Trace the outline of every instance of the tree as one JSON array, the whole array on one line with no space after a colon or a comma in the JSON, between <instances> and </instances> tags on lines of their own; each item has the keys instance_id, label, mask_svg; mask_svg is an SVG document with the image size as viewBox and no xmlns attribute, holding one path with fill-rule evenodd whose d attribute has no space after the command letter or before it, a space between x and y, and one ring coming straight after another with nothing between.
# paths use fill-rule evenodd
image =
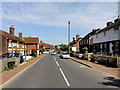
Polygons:
<instances>
[{"instance_id":1,"label":"tree","mask_svg":"<svg viewBox=\"0 0 120 90\"><path fill-rule=\"evenodd\" d=\"M58 45L55 45L55 51L59 50L58 49Z\"/></svg>"},{"instance_id":2,"label":"tree","mask_svg":"<svg viewBox=\"0 0 120 90\"><path fill-rule=\"evenodd\" d=\"M35 54L37 54L37 50L36 49L32 49L32 56L36 56L34 57L38 56Z\"/></svg>"},{"instance_id":3,"label":"tree","mask_svg":"<svg viewBox=\"0 0 120 90\"><path fill-rule=\"evenodd\" d=\"M63 51L68 51L69 50L69 46L64 44L62 44L60 49Z\"/></svg>"}]
</instances>

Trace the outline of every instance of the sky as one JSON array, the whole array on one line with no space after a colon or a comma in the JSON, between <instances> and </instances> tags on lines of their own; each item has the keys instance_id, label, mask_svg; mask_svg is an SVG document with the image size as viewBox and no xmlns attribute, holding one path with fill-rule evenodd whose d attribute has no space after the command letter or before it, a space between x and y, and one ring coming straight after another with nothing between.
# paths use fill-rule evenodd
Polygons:
<instances>
[{"instance_id":1,"label":"sky","mask_svg":"<svg viewBox=\"0 0 120 90\"><path fill-rule=\"evenodd\" d=\"M39 39L46 43L49 43L54 45L64 43L62 44L67 44L68 26L68 21L72 22L71 23L71 36L70 34L71 39L77 34L78 34L82 37L83 37L93 29L102 28L103 28L106 26L106 22L111 21L112 21L117 18L118 4L117 2L2 2L2 6L0 4L0 6L2 9L2 17L0 16L2 19L2 28L0 28L1 29L5 31L9 32L9 27L10 25L14 25L15 27L15 35L18 36L18 33L21 32L23 33L23 37L27 37L31 36L35 37L39 37Z\"/></svg>"}]
</instances>

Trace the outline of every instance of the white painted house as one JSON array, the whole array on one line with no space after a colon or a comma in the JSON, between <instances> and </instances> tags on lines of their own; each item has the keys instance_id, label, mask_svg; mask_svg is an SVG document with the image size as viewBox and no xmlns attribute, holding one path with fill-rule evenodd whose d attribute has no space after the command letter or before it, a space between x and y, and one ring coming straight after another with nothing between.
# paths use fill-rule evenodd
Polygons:
<instances>
[{"instance_id":1,"label":"white painted house","mask_svg":"<svg viewBox=\"0 0 120 90\"><path fill-rule=\"evenodd\" d=\"M94 49L95 54L96 53L109 54L120 55L120 18L119 18L115 20L114 19L114 23L112 22L107 22L107 26L104 28L97 31L96 34L95 33L93 37Z\"/></svg>"}]
</instances>

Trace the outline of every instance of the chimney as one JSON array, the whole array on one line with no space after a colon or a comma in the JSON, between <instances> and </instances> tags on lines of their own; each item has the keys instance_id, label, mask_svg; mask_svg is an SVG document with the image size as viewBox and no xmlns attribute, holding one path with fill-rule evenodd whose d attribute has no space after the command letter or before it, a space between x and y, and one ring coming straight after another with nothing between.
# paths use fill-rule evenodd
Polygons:
<instances>
[{"instance_id":1,"label":"chimney","mask_svg":"<svg viewBox=\"0 0 120 90\"><path fill-rule=\"evenodd\" d=\"M75 41L75 37L73 37L73 41Z\"/></svg>"},{"instance_id":2,"label":"chimney","mask_svg":"<svg viewBox=\"0 0 120 90\"><path fill-rule=\"evenodd\" d=\"M9 28L9 30L10 34L14 35L14 29L15 29L14 25L11 25Z\"/></svg>"},{"instance_id":3,"label":"chimney","mask_svg":"<svg viewBox=\"0 0 120 90\"><path fill-rule=\"evenodd\" d=\"M120 22L120 18L118 18L114 20L114 23L118 22L119 20Z\"/></svg>"},{"instance_id":4,"label":"chimney","mask_svg":"<svg viewBox=\"0 0 120 90\"><path fill-rule=\"evenodd\" d=\"M40 43L43 43L41 39Z\"/></svg>"},{"instance_id":5,"label":"chimney","mask_svg":"<svg viewBox=\"0 0 120 90\"><path fill-rule=\"evenodd\" d=\"M23 39L22 38L22 33L19 33L19 38Z\"/></svg>"},{"instance_id":6,"label":"chimney","mask_svg":"<svg viewBox=\"0 0 120 90\"><path fill-rule=\"evenodd\" d=\"M96 30L97 29L93 29L92 32L95 32Z\"/></svg>"},{"instance_id":7,"label":"chimney","mask_svg":"<svg viewBox=\"0 0 120 90\"><path fill-rule=\"evenodd\" d=\"M113 24L113 22L108 22L106 23L107 27Z\"/></svg>"},{"instance_id":8,"label":"chimney","mask_svg":"<svg viewBox=\"0 0 120 90\"><path fill-rule=\"evenodd\" d=\"M76 36L76 40L77 40L81 37L80 36L78 33Z\"/></svg>"}]
</instances>

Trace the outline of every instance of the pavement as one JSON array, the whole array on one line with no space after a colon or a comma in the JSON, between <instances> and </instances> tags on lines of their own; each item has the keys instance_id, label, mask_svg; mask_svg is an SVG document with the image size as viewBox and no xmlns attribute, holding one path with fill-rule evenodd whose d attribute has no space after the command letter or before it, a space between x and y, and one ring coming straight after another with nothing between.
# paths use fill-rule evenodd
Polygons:
<instances>
[{"instance_id":1,"label":"pavement","mask_svg":"<svg viewBox=\"0 0 120 90\"><path fill-rule=\"evenodd\" d=\"M36 61L46 55L44 54L42 55L41 55L37 57L33 60L29 62L25 62L18 66L19 67L14 67L14 69L9 70L11 71L6 71L2 73L0 73L0 85L1 85L6 82L14 76L29 66L36 62Z\"/></svg>"},{"instance_id":2,"label":"pavement","mask_svg":"<svg viewBox=\"0 0 120 90\"><path fill-rule=\"evenodd\" d=\"M2 88L117 88L120 86L118 82L118 79L116 79L107 74L97 70L89 67L83 64L76 62L71 59L61 59L58 55L54 55L48 54L38 60L33 64L29 67L23 70L23 71L16 75L11 79L6 82L2 85Z\"/></svg>"},{"instance_id":3,"label":"pavement","mask_svg":"<svg viewBox=\"0 0 120 90\"><path fill-rule=\"evenodd\" d=\"M86 65L87 66L95 69L106 73L110 75L115 78L120 79L120 68L115 68L109 67L102 65L91 62L84 60L73 57L71 57L71 59L82 64Z\"/></svg>"}]
</instances>

